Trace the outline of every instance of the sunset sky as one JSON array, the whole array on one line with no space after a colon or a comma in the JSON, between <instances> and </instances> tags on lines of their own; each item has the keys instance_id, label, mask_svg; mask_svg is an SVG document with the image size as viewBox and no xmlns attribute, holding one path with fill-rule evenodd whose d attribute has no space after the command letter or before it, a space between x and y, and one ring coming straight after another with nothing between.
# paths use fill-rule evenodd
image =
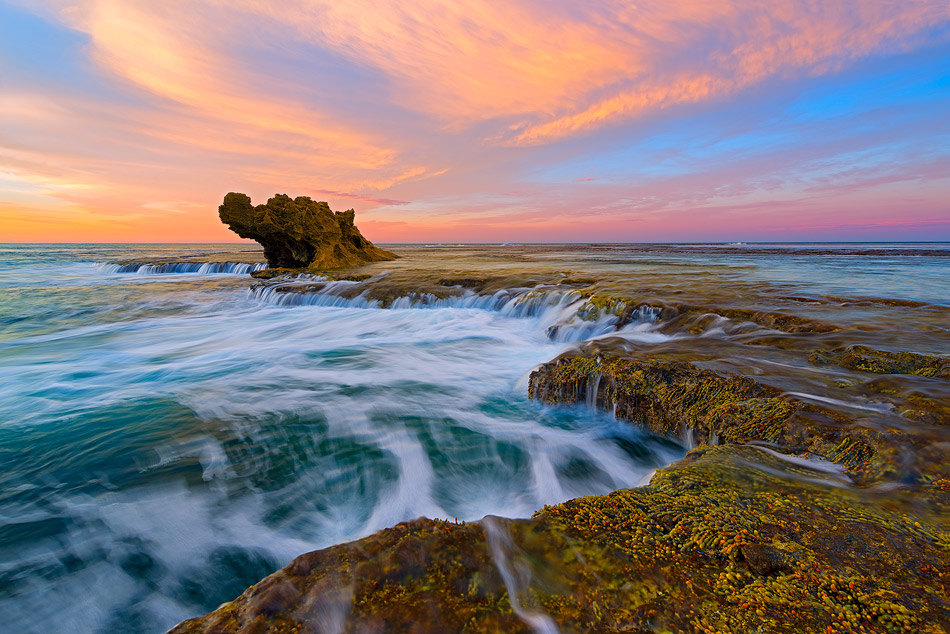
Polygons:
<instances>
[{"instance_id":1,"label":"sunset sky","mask_svg":"<svg viewBox=\"0 0 950 634\"><path fill-rule=\"evenodd\" d=\"M677 0L380 1L258 0L0 0L0 241L79 242L229 241L236 238L217 219L217 206L227 191L244 191L258 204L277 191L327 200L334 209L355 208L362 233L378 242L950 240L950 3L946 0Z\"/></svg>"}]
</instances>

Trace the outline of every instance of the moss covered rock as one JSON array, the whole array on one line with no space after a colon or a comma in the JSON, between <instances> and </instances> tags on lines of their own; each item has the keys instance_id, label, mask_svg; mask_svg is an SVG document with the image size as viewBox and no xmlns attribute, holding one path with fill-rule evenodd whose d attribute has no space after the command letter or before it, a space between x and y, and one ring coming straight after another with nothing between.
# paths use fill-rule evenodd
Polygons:
<instances>
[{"instance_id":1,"label":"moss covered rock","mask_svg":"<svg viewBox=\"0 0 950 634\"><path fill-rule=\"evenodd\" d=\"M386 277L376 264L358 271L373 276L340 292L342 297L362 296L388 307L402 297L444 298L518 288L519 304L543 306L554 289L578 306L573 320L606 322L619 328L634 321L650 321L671 339L662 344L600 339L539 367L529 379L531 396L546 403L594 406L651 431L700 445L681 461L658 471L648 486L577 499L541 509L528 521L493 518L464 524L425 519L403 523L360 540L304 555L210 614L178 625L175 634L275 632L426 632L845 633L950 631L950 436L950 397L944 357L878 351L880 332L835 325L839 315L822 303L807 316L788 309L788 302L815 304L813 298L790 298L749 308L672 293L637 293L568 274L510 273L486 265L482 271L437 267L423 274L408 269L409 255ZM286 292L320 292L323 283L287 285Z\"/></svg>"},{"instance_id":2,"label":"moss covered rock","mask_svg":"<svg viewBox=\"0 0 950 634\"><path fill-rule=\"evenodd\" d=\"M306 554L209 615L184 622L172 631L176 634L276 632L705 632L944 632L950 625L947 492L935 484L917 489L912 501L904 489L867 496L857 489L835 487L818 465L801 464L754 447L708 447L690 453L685 460L657 472L649 486L585 498L543 508L530 521L489 518L477 523L460 524L422 519L404 523L361 540Z\"/></svg>"},{"instance_id":3,"label":"moss covered rock","mask_svg":"<svg viewBox=\"0 0 950 634\"><path fill-rule=\"evenodd\" d=\"M681 436L687 428L702 445L683 460L658 471L647 486L545 506L527 521L489 517L473 524L417 519L350 543L304 555L211 613L178 625L173 634L313 632L487 632L826 633L943 632L950 628L950 482L945 442L923 441L908 428L873 426L848 410L806 402L756 377L714 371L690 361L664 359L659 351L608 355L572 353L541 367L530 377L530 395L550 403L586 403L616 411L617 417L666 435ZM906 390L889 378L879 391L907 401Z\"/></svg>"},{"instance_id":4,"label":"moss covered rock","mask_svg":"<svg viewBox=\"0 0 950 634\"><path fill-rule=\"evenodd\" d=\"M950 380L950 358L906 352L897 352L883 351L860 345L851 345L829 351L819 350L810 355L809 361L818 365L830 363L851 369L878 374L903 374L939 378Z\"/></svg>"},{"instance_id":5,"label":"moss covered rock","mask_svg":"<svg viewBox=\"0 0 950 634\"><path fill-rule=\"evenodd\" d=\"M722 373L699 367L696 363L643 356L568 354L535 370L529 380L530 397L552 404L586 403L613 413L618 419L628 421L658 434L681 439L688 444L768 442L792 452L816 456L841 464L855 483L921 478L924 474L946 475L946 451L933 449L943 445L938 437L906 429L871 424L875 421L855 415L856 410L829 400L827 405L814 404L750 376ZM911 396L897 401L908 407L927 406ZM938 414L941 410L935 405L922 413ZM888 420L899 420L894 413Z\"/></svg>"}]
</instances>

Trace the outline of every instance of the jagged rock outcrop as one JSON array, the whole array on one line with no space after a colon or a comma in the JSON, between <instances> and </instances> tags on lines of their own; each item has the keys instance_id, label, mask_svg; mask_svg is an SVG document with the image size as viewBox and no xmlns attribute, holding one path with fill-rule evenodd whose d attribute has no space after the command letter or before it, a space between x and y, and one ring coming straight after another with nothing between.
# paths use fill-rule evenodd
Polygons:
<instances>
[{"instance_id":1,"label":"jagged rock outcrop","mask_svg":"<svg viewBox=\"0 0 950 634\"><path fill-rule=\"evenodd\" d=\"M294 199L284 194L277 194L265 204L253 206L248 195L233 192L226 195L219 211L220 219L242 238L252 239L261 244L270 267L319 270L355 266L369 262L396 259L396 254L378 248L362 236L354 223L355 211L333 212L326 202L317 202L303 195Z\"/></svg>"}]
</instances>

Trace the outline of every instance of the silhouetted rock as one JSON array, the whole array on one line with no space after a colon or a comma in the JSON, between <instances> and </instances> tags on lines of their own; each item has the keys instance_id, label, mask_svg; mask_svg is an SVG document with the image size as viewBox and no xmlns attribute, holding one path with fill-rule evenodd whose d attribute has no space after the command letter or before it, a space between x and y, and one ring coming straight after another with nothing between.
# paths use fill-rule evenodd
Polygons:
<instances>
[{"instance_id":1,"label":"silhouetted rock","mask_svg":"<svg viewBox=\"0 0 950 634\"><path fill-rule=\"evenodd\" d=\"M292 199L284 194L277 194L265 204L253 206L248 195L233 192L226 195L219 211L220 219L242 238L252 239L261 244L270 267L326 269L354 266L369 262L395 259L397 255L378 248L362 236L354 223L355 211L333 212L326 202L317 202L303 196Z\"/></svg>"}]
</instances>

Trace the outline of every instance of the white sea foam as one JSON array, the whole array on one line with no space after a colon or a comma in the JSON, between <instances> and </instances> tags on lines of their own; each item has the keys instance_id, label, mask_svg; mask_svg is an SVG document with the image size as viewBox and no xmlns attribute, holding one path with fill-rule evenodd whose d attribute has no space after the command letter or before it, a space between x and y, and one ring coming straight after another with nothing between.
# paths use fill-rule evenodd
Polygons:
<instances>
[{"instance_id":1,"label":"white sea foam","mask_svg":"<svg viewBox=\"0 0 950 634\"><path fill-rule=\"evenodd\" d=\"M97 263L97 268L102 272L107 274L128 273L134 273L142 275L171 274L221 274L244 275L268 268L267 263L207 262L202 263L190 262L150 264L144 263L117 264L110 262Z\"/></svg>"},{"instance_id":2,"label":"white sea foam","mask_svg":"<svg viewBox=\"0 0 950 634\"><path fill-rule=\"evenodd\" d=\"M476 521L486 514L525 518L543 505L633 485L681 453L604 414L582 408L555 411L527 401L524 376L529 369L553 358L579 337L616 331L613 320L583 322L575 317L583 298L572 292L530 293L527 289L446 299L409 295L384 311L364 296L341 297L355 283L331 282L319 294L246 293L225 277L214 283L183 275L172 284L150 284L149 307L129 306L131 311L0 343L0 419L25 433L18 466L3 484L20 496L16 506L0 507L0 517L53 523L50 537L35 536L5 549L0 561L0 579L15 580L15 595L0 600L12 632L95 632L119 628L158 633L181 619L209 610L189 587L215 586L244 569L248 584L299 553L356 538L419 515ZM650 322L642 320L621 331L630 337L657 337ZM102 276L103 298L110 285L127 290L128 274ZM623 442L640 443L647 457L628 455Z\"/></svg>"},{"instance_id":3,"label":"white sea foam","mask_svg":"<svg viewBox=\"0 0 950 634\"><path fill-rule=\"evenodd\" d=\"M474 309L494 311L505 317L520 319L533 319L551 340L564 343L575 342L610 335L618 335L632 340L649 341L668 340L669 336L657 332L655 327L660 313L660 308L645 305L638 307L627 324L618 329L618 314L606 313L593 319L580 317L579 311L588 301L576 290L565 291L557 289L523 289L503 289L492 294L479 294L465 289L461 294L448 297L438 297L430 293L411 292L392 301L389 310L434 309ZM304 288L304 283L278 284L257 284L248 289L248 296L261 303L282 306L315 306L378 309L383 307L381 302L371 297L369 290L354 294L351 290L362 287L359 282L345 281L333 281L315 289Z\"/></svg>"},{"instance_id":4,"label":"white sea foam","mask_svg":"<svg viewBox=\"0 0 950 634\"><path fill-rule=\"evenodd\" d=\"M829 397L806 393L798 392L788 392L787 396L793 396L806 401L810 401L866 411L885 412L893 410L893 405L889 403L869 401L871 400L860 403L849 401L845 401Z\"/></svg>"}]
</instances>

